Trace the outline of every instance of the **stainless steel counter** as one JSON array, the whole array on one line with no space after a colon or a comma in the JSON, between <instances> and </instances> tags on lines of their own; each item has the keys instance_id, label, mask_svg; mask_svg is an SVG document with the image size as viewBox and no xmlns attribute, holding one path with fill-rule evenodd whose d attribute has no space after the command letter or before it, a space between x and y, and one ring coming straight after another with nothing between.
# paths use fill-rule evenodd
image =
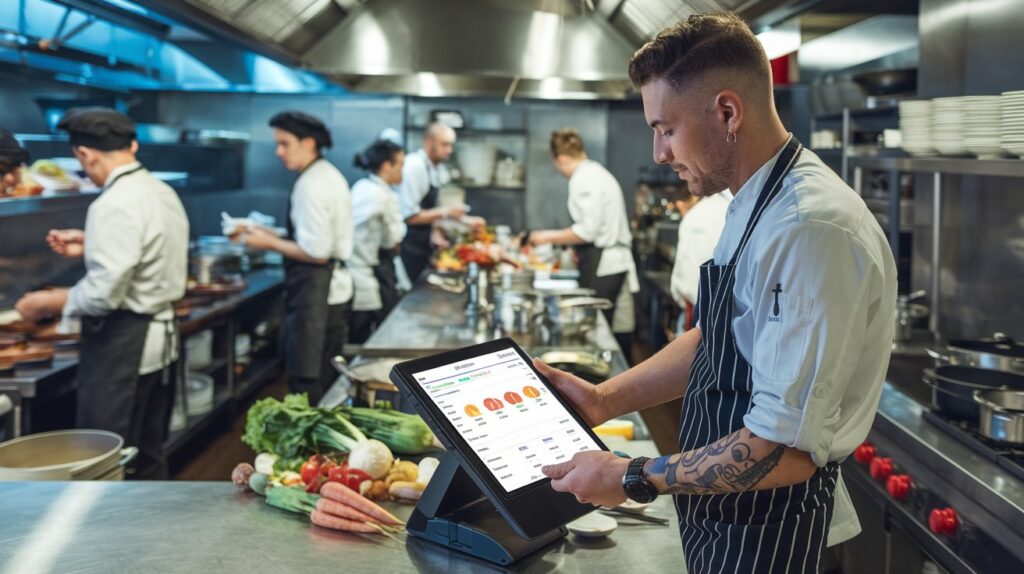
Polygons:
<instances>
[{"instance_id":1,"label":"stainless steel counter","mask_svg":"<svg viewBox=\"0 0 1024 574\"><path fill-rule=\"evenodd\" d=\"M455 294L420 281L403 298L361 348L359 354L365 356L390 356L413 357L455 349L491 340L492 336L483 325L467 325L465 310L468 293ZM585 341L566 344L573 347L589 347L620 352L612 331L603 316L599 313L597 326L587 335ZM511 335L524 348L535 347L527 336Z\"/></svg>"},{"instance_id":2,"label":"stainless steel counter","mask_svg":"<svg viewBox=\"0 0 1024 574\"><path fill-rule=\"evenodd\" d=\"M164 574L210 572L251 574L255 573L420 572L625 572L630 570L679 572L685 569L670 497L661 497L648 512L672 520L667 527L624 519L608 539L587 540L571 535L505 571L401 534L404 543L312 527L307 519L267 506L259 495L239 493L228 481L219 482L27 483L0 483L0 574L159 572ZM627 443L631 455L654 454L655 447L649 440ZM393 504L388 507L403 519L411 513L412 507Z\"/></svg>"}]
</instances>

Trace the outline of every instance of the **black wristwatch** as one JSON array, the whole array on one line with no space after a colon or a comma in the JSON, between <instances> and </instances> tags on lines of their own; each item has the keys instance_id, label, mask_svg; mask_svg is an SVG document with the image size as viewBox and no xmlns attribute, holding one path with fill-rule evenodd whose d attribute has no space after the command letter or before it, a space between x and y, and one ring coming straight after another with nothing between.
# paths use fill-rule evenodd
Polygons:
<instances>
[{"instance_id":1,"label":"black wristwatch","mask_svg":"<svg viewBox=\"0 0 1024 574\"><path fill-rule=\"evenodd\" d=\"M626 472L623 477L622 482L624 492L627 497L632 500L639 503L649 503L654 501L658 497L658 492L654 485L649 482L645 477L643 473L643 468L649 457L638 457L630 461Z\"/></svg>"}]
</instances>

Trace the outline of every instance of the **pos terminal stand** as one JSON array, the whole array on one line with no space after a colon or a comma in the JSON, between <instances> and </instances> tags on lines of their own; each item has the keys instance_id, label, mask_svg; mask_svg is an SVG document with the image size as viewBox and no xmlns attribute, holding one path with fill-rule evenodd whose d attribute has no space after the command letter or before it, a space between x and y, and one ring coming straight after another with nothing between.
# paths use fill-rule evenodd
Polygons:
<instances>
[{"instance_id":1,"label":"pos terminal stand","mask_svg":"<svg viewBox=\"0 0 1024 574\"><path fill-rule=\"evenodd\" d=\"M492 563L507 565L568 535L564 525L531 539L523 538L512 529L507 520L487 498L469 474L463 469L457 456L450 452L442 456L439 465L407 523L407 531L412 535Z\"/></svg>"}]
</instances>

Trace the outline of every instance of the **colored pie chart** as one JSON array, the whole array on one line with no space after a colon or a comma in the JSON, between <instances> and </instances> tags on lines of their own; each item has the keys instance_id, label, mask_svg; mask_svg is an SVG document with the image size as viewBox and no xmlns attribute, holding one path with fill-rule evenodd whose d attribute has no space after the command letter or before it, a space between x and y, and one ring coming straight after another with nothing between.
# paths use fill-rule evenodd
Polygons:
<instances>
[{"instance_id":1,"label":"colored pie chart","mask_svg":"<svg viewBox=\"0 0 1024 574\"><path fill-rule=\"evenodd\" d=\"M523 389L523 393L526 397L533 398L539 398L541 395L540 391L536 388L532 386L525 386Z\"/></svg>"},{"instance_id":2,"label":"colored pie chart","mask_svg":"<svg viewBox=\"0 0 1024 574\"><path fill-rule=\"evenodd\" d=\"M485 408L491 411L495 411L500 409L504 406L502 402L498 399L492 398L486 398L483 403Z\"/></svg>"},{"instance_id":3,"label":"colored pie chart","mask_svg":"<svg viewBox=\"0 0 1024 574\"><path fill-rule=\"evenodd\" d=\"M473 417L477 417L481 415L480 409L476 406L472 404L465 405L464 411L468 416Z\"/></svg>"}]
</instances>

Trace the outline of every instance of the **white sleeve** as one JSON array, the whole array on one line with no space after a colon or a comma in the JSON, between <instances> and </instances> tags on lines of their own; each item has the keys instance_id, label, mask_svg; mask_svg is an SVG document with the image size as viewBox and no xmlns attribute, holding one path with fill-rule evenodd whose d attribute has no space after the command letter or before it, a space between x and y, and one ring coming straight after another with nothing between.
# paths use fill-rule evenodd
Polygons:
<instances>
[{"instance_id":1,"label":"white sleeve","mask_svg":"<svg viewBox=\"0 0 1024 574\"><path fill-rule=\"evenodd\" d=\"M405 236L407 228L402 215L398 201L398 197L394 192L383 190L383 217L386 229L385 236L382 246L385 248L392 248L399 244Z\"/></svg>"},{"instance_id":2,"label":"white sleeve","mask_svg":"<svg viewBox=\"0 0 1024 574\"><path fill-rule=\"evenodd\" d=\"M96 201L88 211L85 229L84 261L86 269L86 275L70 289L63 313L70 317L86 315L91 316L103 316L119 308L127 293L134 270L142 258L143 226L140 215L130 204L126 205L112 201L102 202Z\"/></svg>"},{"instance_id":3,"label":"white sleeve","mask_svg":"<svg viewBox=\"0 0 1024 574\"><path fill-rule=\"evenodd\" d=\"M676 302L683 306L687 301L692 304L696 303L699 280L699 270L694 251L694 228L691 211L679 224L677 247L671 275L670 287L671 293Z\"/></svg>"},{"instance_id":4,"label":"white sleeve","mask_svg":"<svg viewBox=\"0 0 1024 574\"><path fill-rule=\"evenodd\" d=\"M839 403L851 382L845 374L855 365L858 358L847 354L862 348L865 342L868 321L879 308L883 295L881 266L870 258L869 251L845 230L825 222L806 222L780 232L758 251L749 283L741 288L750 290L754 323L754 336L751 362L753 383L751 411L743 417L745 426L759 437L809 452L819 466L827 462L830 446L840 418Z\"/></svg>"},{"instance_id":5,"label":"white sleeve","mask_svg":"<svg viewBox=\"0 0 1024 574\"><path fill-rule=\"evenodd\" d=\"M333 249L332 239L335 235L331 225L331 213L335 212L330 204L331 196L330 189L323 187L323 183L315 179L304 178L297 181L293 195L292 208L290 216L295 228L294 240L308 256L317 259L327 259L331 257ZM351 200L346 210L349 222L351 222Z\"/></svg>"},{"instance_id":6,"label":"white sleeve","mask_svg":"<svg viewBox=\"0 0 1024 574\"><path fill-rule=\"evenodd\" d=\"M601 212L603 207L600 203L599 192L591 185L582 178L576 178L569 181L568 204L568 209L573 222L571 229L574 233L587 243L594 243L600 234L602 225L601 218Z\"/></svg>"},{"instance_id":7,"label":"white sleeve","mask_svg":"<svg viewBox=\"0 0 1024 574\"><path fill-rule=\"evenodd\" d=\"M403 176L398 193L402 216L407 219L420 211L420 204L429 191L430 181L426 165L417 159L407 159L403 167Z\"/></svg>"}]
</instances>

